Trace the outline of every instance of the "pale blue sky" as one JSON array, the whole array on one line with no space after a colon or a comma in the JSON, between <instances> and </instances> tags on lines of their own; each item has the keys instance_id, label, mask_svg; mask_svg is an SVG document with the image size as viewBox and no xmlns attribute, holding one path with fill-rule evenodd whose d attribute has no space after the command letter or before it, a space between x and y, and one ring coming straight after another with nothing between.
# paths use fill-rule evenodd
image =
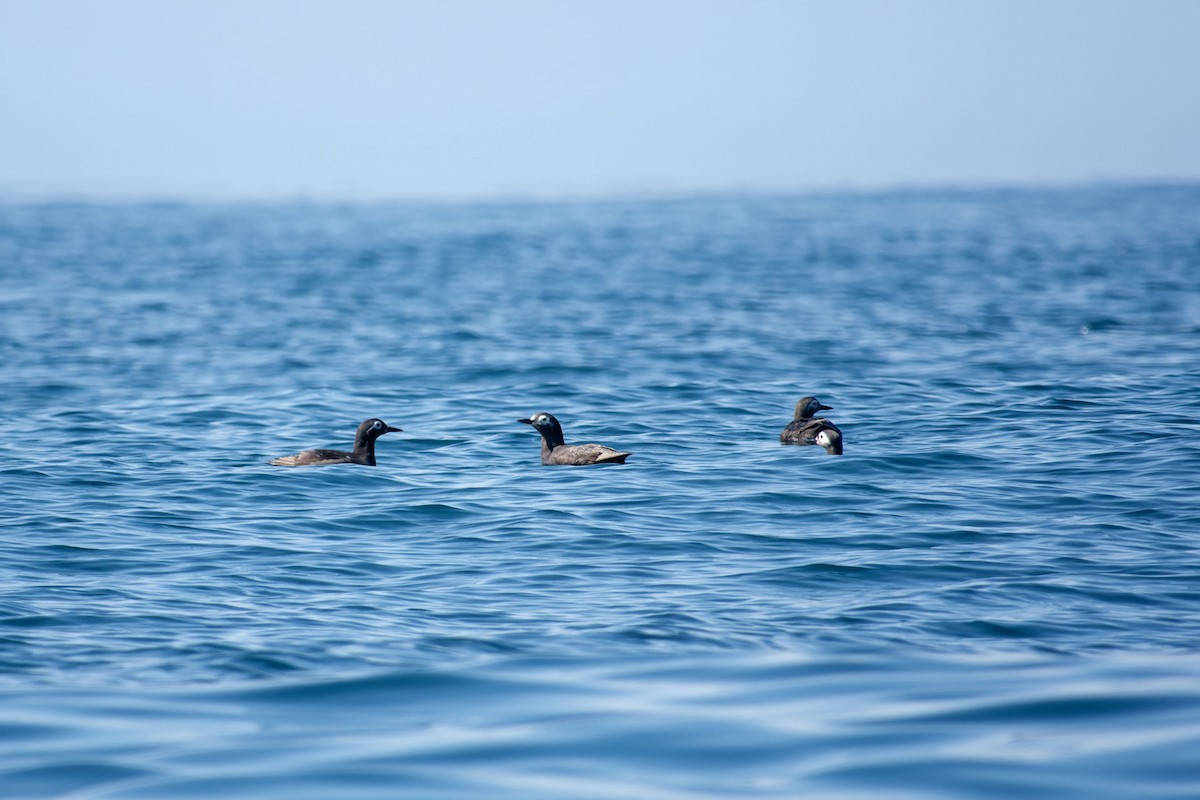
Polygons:
<instances>
[{"instance_id":1,"label":"pale blue sky","mask_svg":"<svg viewBox=\"0 0 1200 800\"><path fill-rule=\"evenodd\" d=\"M0 196L73 195L356 198L584 194L739 189L789 190L959 184L1072 183L1100 180L1184 180L1200 178L1200 3L1189 0L961 0L893 2L642 0L585 3L549 0L392 2L381 0L0 0Z\"/></svg>"}]
</instances>

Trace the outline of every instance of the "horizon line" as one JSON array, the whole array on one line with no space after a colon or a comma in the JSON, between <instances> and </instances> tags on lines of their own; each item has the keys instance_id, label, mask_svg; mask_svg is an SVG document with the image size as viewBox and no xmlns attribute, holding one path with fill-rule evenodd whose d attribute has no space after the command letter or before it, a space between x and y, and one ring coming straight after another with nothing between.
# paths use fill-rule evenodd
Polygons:
<instances>
[{"instance_id":1,"label":"horizon line","mask_svg":"<svg viewBox=\"0 0 1200 800\"><path fill-rule=\"evenodd\" d=\"M0 205L76 204L87 205L357 205L418 204L441 205L666 201L713 199L724 197L776 197L878 195L1043 191L1069 191L1089 189L1177 189L1200 186L1200 176L1112 178L1031 180L966 180L827 183L796 187L741 185L683 188L658 188L597 190L504 190L449 193L393 193L317 191L216 192L199 190L143 191L80 189L25 189L0 187Z\"/></svg>"}]
</instances>

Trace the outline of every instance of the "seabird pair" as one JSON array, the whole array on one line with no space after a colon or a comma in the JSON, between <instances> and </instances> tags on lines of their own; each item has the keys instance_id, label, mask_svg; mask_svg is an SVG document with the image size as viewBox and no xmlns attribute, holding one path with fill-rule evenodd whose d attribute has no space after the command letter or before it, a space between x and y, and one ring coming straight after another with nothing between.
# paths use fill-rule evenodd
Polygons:
<instances>
[{"instance_id":1,"label":"seabird pair","mask_svg":"<svg viewBox=\"0 0 1200 800\"><path fill-rule=\"evenodd\" d=\"M813 418L817 412L833 408L823 404L815 397L807 396L800 399L795 408L793 421L787 425L780 435L780 443L803 445L817 444L824 447L828 455L839 455L843 453L841 430L829 420L824 418Z\"/></svg>"},{"instance_id":2,"label":"seabird pair","mask_svg":"<svg viewBox=\"0 0 1200 800\"><path fill-rule=\"evenodd\" d=\"M533 426L542 436L541 461L547 465L582 465L612 463L623 463L630 454L597 444L566 445L559 421L552 415L544 412L517 421ZM294 455L272 459L268 464L280 466L307 466L351 463L372 466L376 465L374 449L376 438L390 432L398 432L402 429L389 426L381 420L373 418L365 421L358 427L353 452L319 449L306 450Z\"/></svg>"}]
</instances>

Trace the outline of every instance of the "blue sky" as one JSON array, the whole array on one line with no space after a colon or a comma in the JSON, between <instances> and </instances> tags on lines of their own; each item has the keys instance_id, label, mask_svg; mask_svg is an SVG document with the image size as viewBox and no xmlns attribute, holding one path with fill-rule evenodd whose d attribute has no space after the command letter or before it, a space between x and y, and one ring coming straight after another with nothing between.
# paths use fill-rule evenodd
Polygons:
<instances>
[{"instance_id":1,"label":"blue sky","mask_svg":"<svg viewBox=\"0 0 1200 800\"><path fill-rule=\"evenodd\" d=\"M1200 180L1200 1L990 0L880 2L617 0L591 3L541 0L409 2L272 0L0 0L0 197L65 195L370 198L856 188L959 184L1050 184L1113 180Z\"/></svg>"}]
</instances>

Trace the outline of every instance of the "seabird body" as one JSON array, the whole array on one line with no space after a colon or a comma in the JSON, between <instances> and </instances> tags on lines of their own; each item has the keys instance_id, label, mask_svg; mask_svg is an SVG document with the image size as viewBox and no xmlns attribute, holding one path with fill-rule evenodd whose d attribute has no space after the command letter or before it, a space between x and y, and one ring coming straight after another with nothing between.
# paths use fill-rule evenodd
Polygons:
<instances>
[{"instance_id":1,"label":"seabird body","mask_svg":"<svg viewBox=\"0 0 1200 800\"><path fill-rule=\"evenodd\" d=\"M267 462L272 465L283 466L306 466L327 465L348 463L372 466L376 465L374 448L376 439L380 436L390 432L398 432L402 429L389 426L381 420L373 418L362 422L356 432L354 448L352 452L323 449L312 449L303 451L295 455L279 457Z\"/></svg>"},{"instance_id":2,"label":"seabird body","mask_svg":"<svg viewBox=\"0 0 1200 800\"><path fill-rule=\"evenodd\" d=\"M583 465L613 463L617 464L624 463L630 453L619 451L603 445L595 444L566 445L561 426L555 417L547 413L538 413L529 418L519 419L518 422L531 425L542 435L541 460L543 465Z\"/></svg>"},{"instance_id":3,"label":"seabird body","mask_svg":"<svg viewBox=\"0 0 1200 800\"><path fill-rule=\"evenodd\" d=\"M821 430L828 428L836 429L840 437L840 430L829 420L822 418L814 418L815 413L833 408L823 404L815 397L807 396L800 399L795 408L794 418L780 434L780 442L790 444L810 445L816 443L816 437Z\"/></svg>"}]
</instances>

